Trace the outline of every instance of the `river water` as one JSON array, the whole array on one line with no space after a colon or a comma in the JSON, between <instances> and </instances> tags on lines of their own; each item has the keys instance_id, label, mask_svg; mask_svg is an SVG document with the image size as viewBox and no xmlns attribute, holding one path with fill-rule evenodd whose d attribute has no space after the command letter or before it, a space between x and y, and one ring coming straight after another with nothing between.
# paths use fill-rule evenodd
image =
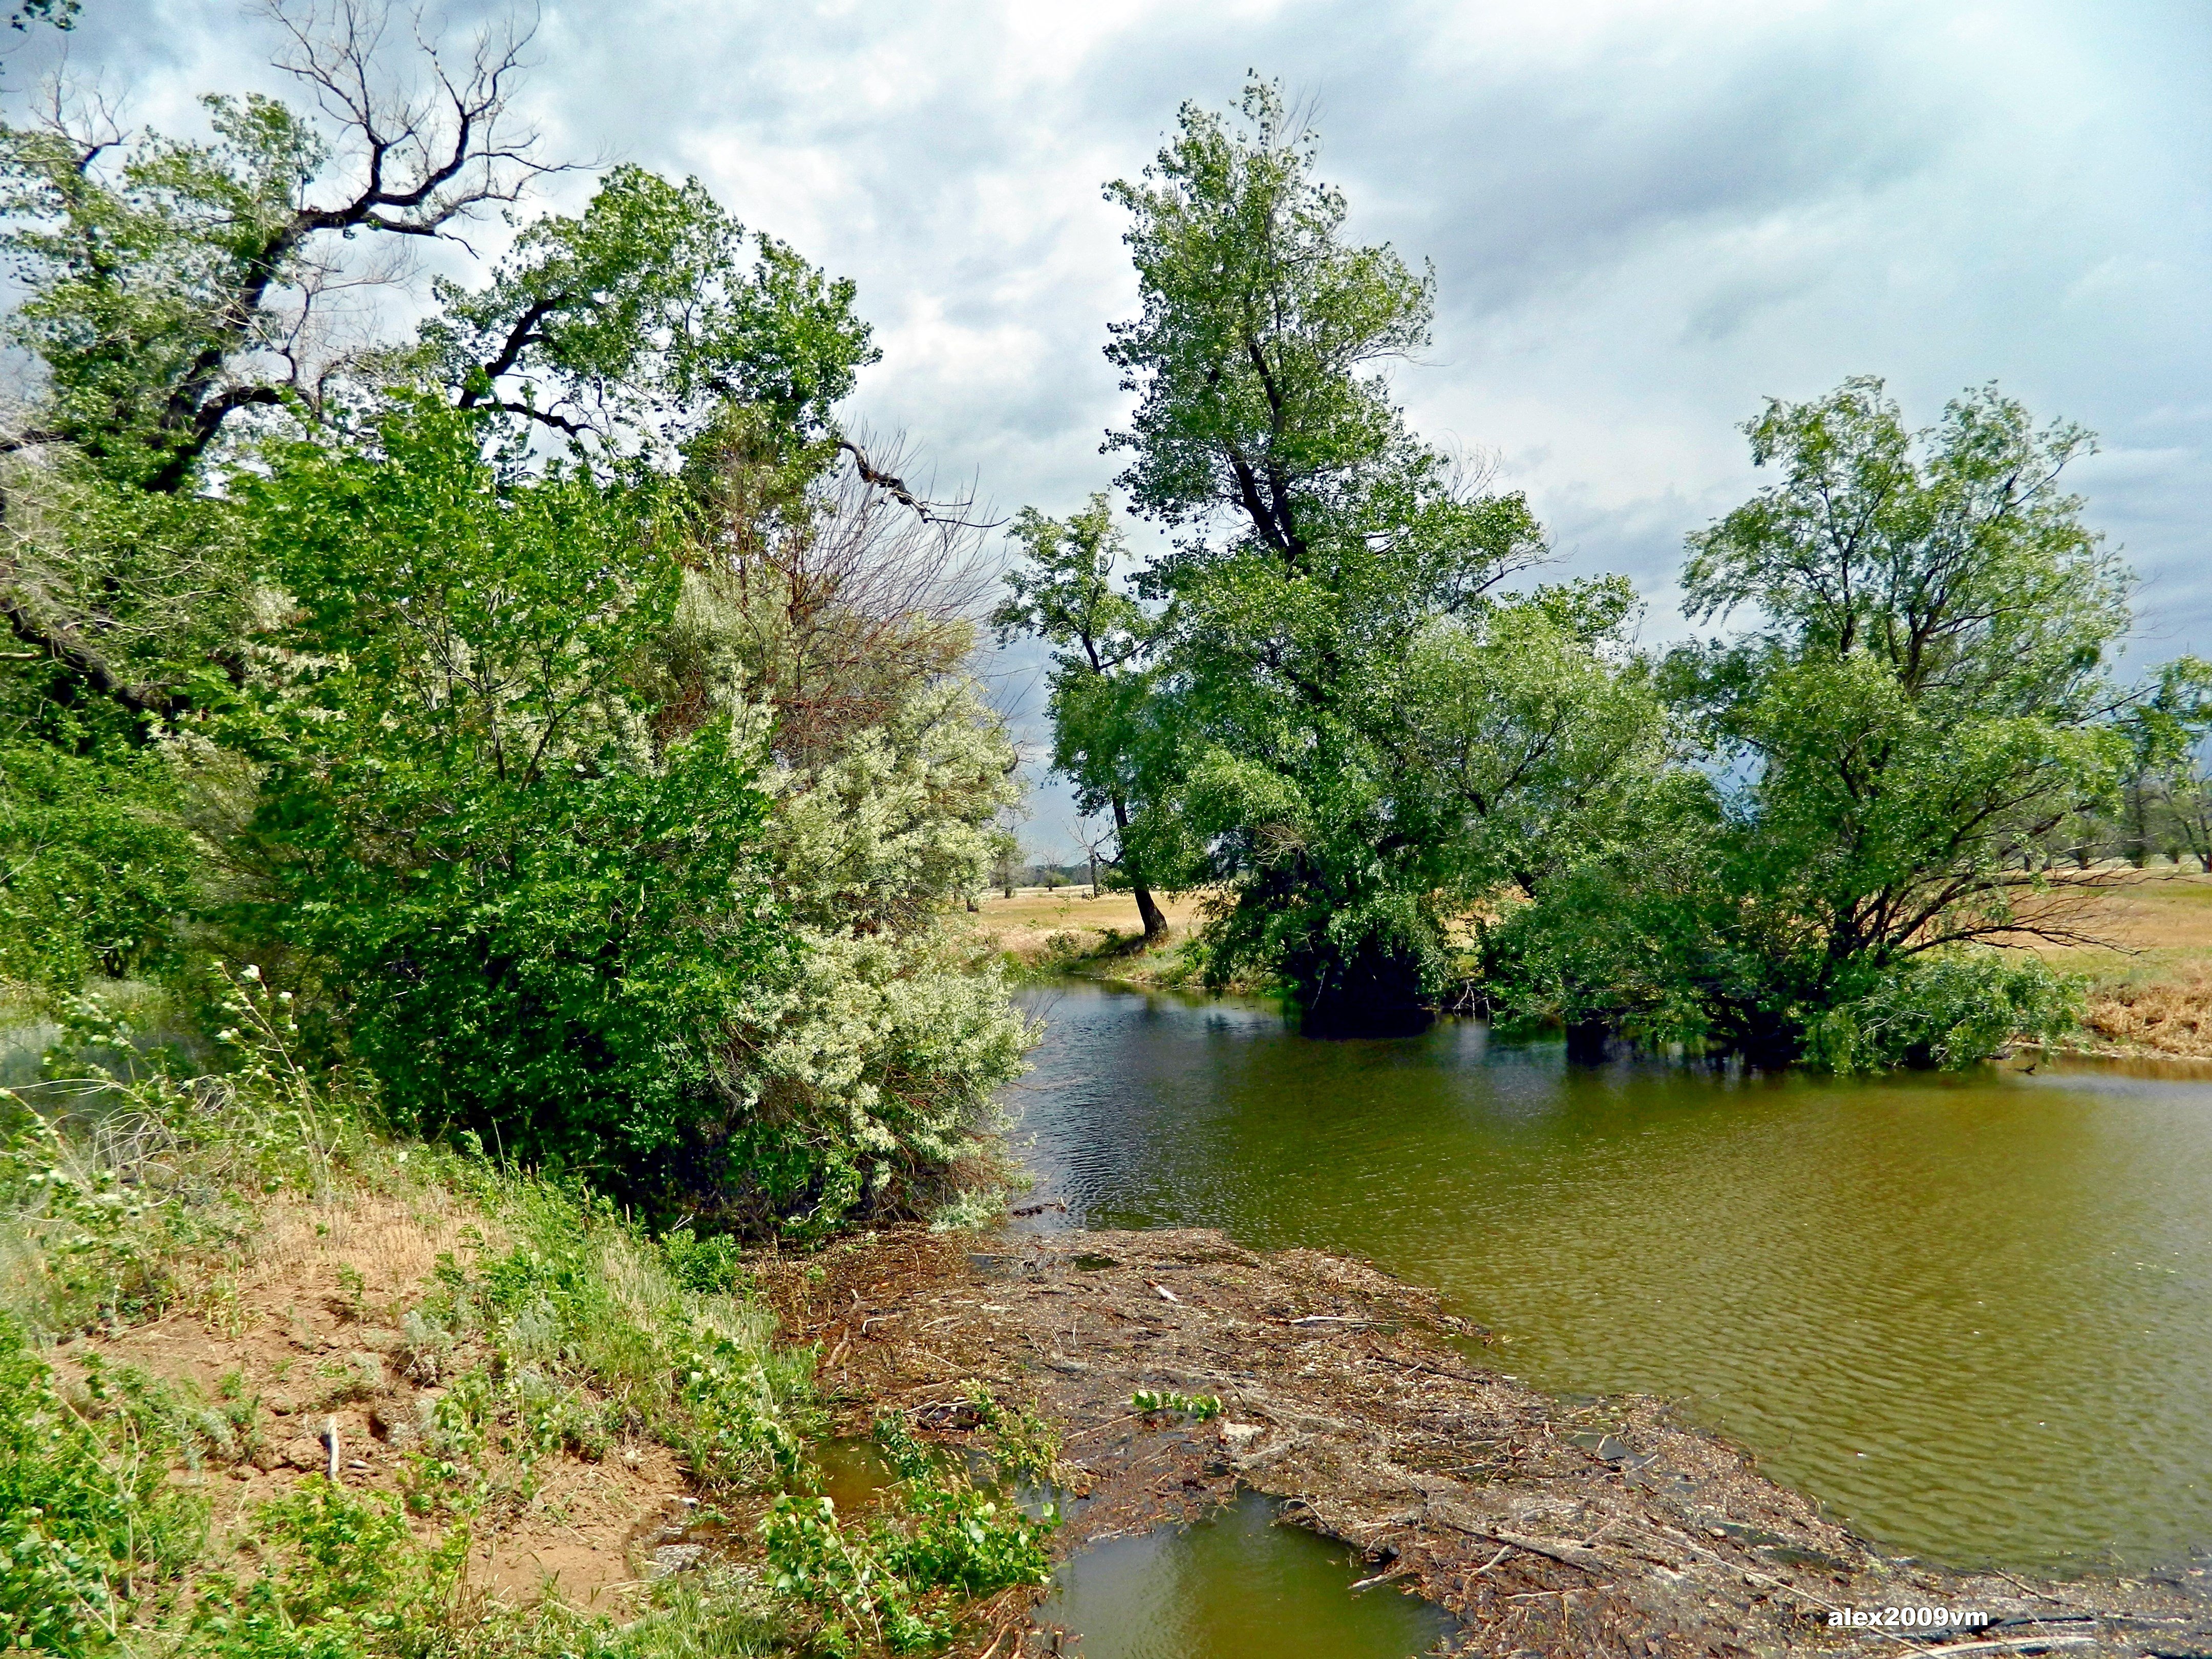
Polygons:
<instances>
[{"instance_id":1,"label":"river water","mask_svg":"<svg viewBox=\"0 0 2212 1659\"><path fill-rule=\"evenodd\" d=\"M1445 1292L1449 1307L1497 1330L1499 1368L1550 1389L1656 1393L1754 1451L1765 1469L1884 1547L1950 1565L2058 1571L2172 1562L2212 1546L2212 1084L2080 1068L1865 1079L1730 1075L1650 1061L1569 1068L1559 1045L1493 1043L1480 1024L1453 1021L1415 1039L1325 1042L1297 1037L1263 1004L1144 994L1081 983L1030 994L1048 1034L1012 1104L1041 1198L1066 1200L1072 1224L1214 1226L1258 1249L1302 1245L1353 1255Z\"/></svg>"}]
</instances>

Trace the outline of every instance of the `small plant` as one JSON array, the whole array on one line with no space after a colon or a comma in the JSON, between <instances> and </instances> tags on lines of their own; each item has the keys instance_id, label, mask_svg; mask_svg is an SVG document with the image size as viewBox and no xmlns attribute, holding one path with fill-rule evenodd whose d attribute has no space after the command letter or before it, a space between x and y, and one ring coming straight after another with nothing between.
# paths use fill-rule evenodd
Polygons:
<instances>
[{"instance_id":1,"label":"small plant","mask_svg":"<svg viewBox=\"0 0 2212 1659\"><path fill-rule=\"evenodd\" d=\"M340 1287L340 1295L332 1302L332 1309L342 1319L350 1322L361 1322L366 1316L365 1297L366 1281L360 1271L350 1263L342 1262L337 1265L336 1273Z\"/></svg>"},{"instance_id":2,"label":"small plant","mask_svg":"<svg viewBox=\"0 0 2212 1659\"><path fill-rule=\"evenodd\" d=\"M965 1399L976 1412L981 1427L991 1434L994 1462L1003 1474L1049 1481L1057 1468L1062 1438L1057 1427L1027 1407L1006 1407L979 1382L969 1382Z\"/></svg>"},{"instance_id":3,"label":"small plant","mask_svg":"<svg viewBox=\"0 0 2212 1659\"><path fill-rule=\"evenodd\" d=\"M264 1570L243 1588L225 1576L212 1577L202 1589L194 1616L192 1651L212 1659L335 1659L428 1650L438 1644L459 1585L468 1534L458 1528L434 1550L418 1546L398 1502L353 1496L319 1477L312 1477L294 1491L262 1506L256 1519Z\"/></svg>"},{"instance_id":4,"label":"small plant","mask_svg":"<svg viewBox=\"0 0 2212 1659\"><path fill-rule=\"evenodd\" d=\"M981 1230L994 1225L1006 1216L1006 1196L1003 1188L963 1188L932 1214L929 1224L933 1232Z\"/></svg>"},{"instance_id":5,"label":"small plant","mask_svg":"<svg viewBox=\"0 0 2212 1659\"><path fill-rule=\"evenodd\" d=\"M666 1233L659 1242L672 1277L684 1289L700 1294L730 1294L743 1289L744 1278L740 1251L732 1237L720 1234L698 1238L689 1226Z\"/></svg>"},{"instance_id":6,"label":"small plant","mask_svg":"<svg viewBox=\"0 0 2212 1659\"><path fill-rule=\"evenodd\" d=\"M1218 1415L1223 1408L1219 1397L1210 1395L1194 1395L1174 1392L1158 1392L1139 1389L1133 1395L1131 1403L1132 1411L1143 1415L1178 1415L1199 1421L1208 1420Z\"/></svg>"},{"instance_id":7,"label":"small plant","mask_svg":"<svg viewBox=\"0 0 2212 1659\"><path fill-rule=\"evenodd\" d=\"M899 1476L895 1515L858 1538L842 1527L829 1498L778 1498L762 1530L777 1591L833 1615L816 1640L818 1651L842 1655L872 1639L896 1654L939 1647L951 1635L954 1615L945 1599L986 1595L1012 1585L1042 1583L1050 1572L1047 1541L1059 1522L1052 1510L1035 1518L975 1486L958 1462L939 1455L913 1435L901 1415L885 1413L875 1423L871 1437ZM1004 1419L1003 1410L982 1395L993 1413Z\"/></svg>"}]
</instances>

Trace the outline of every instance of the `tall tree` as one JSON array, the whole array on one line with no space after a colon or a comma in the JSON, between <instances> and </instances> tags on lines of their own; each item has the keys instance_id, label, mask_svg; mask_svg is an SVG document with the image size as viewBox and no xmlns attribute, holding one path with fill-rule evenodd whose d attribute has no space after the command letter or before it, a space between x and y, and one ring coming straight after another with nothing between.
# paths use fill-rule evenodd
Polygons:
<instances>
[{"instance_id":1,"label":"tall tree","mask_svg":"<svg viewBox=\"0 0 2212 1659\"><path fill-rule=\"evenodd\" d=\"M99 107L76 107L58 90L40 121L0 131L0 204L11 225L5 240L29 291L9 320L10 337L46 369L46 407L8 447L67 442L122 480L162 493L183 489L234 416L243 411L319 403L339 362L325 313L348 288L397 276L396 268L351 257L356 238L404 249L448 235L485 207L515 201L530 179L549 170L508 106L526 36L513 31L481 35L459 67L429 49L424 93L391 71L382 8L349 3L327 14L277 3L269 9L289 42L282 64L309 92L319 119L262 95L207 97L212 143L125 135Z\"/></svg>"},{"instance_id":2,"label":"tall tree","mask_svg":"<svg viewBox=\"0 0 2212 1659\"><path fill-rule=\"evenodd\" d=\"M1010 595L992 617L1002 636L1031 634L1054 646L1048 708L1054 728L1054 766L1075 786L1078 809L1087 817L1107 811L1114 826L1114 846L1107 861L1131 886L1148 944L1165 939L1169 924L1157 901L1132 819L1145 810L1160 769L1166 735L1152 718L1155 708L1145 656L1158 623L1124 587L1119 571L1127 556L1126 539L1114 522L1107 496L1095 494L1084 511L1059 522L1028 507L1017 517L1012 532L1026 558L1006 575Z\"/></svg>"},{"instance_id":3,"label":"tall tree","mask_svg":"<svg viewBox=\"0 0 2212 1659\"><path fill-rule=\"evenodd\" d=\"M1961 946L2030 937L2069 943L2083 938L2075 884L2037 868L2036 847L2070 817L2109 807L2128 765L2146 694L2116 679L2112 655L2130 625L2128 572L2084 521L2084 502L2060 483L2067 466L2094 447L2090 434L2062 422L2039 427L2019 403L1986 387L1954 399L1935 427L1914 432L1877 379L1860 378L1806 404L1776 401L1746 427L1755 461L1781 476L1752 501L1692 538L1682 585L1693 618L1749 611L1752 624L1732 641L1682 650L1671 666L1734 790L1719 882L1739 897L1730 921L1747 975L1717 998L1717 1018L1730 1042L1778 1056L1859 1040L1854 1006L1887 1006Z\"/></svg>"},{"instance_id":4,"label":"tall tree","mask_svg":"<svg viewBox=\"0 0 2212 1659\"><path fill-rule=\"evenodd\" d=\"M1422 781L1408 776L1396 744L1399 679L1418 640L1442 619L1474 617L1494 584L1540 551L1540 532L1519 495L1499 495L1409 434L1382 372L1427 341L1433 283L1390 250L1348 241L1343 196L1311 178L1314 143L1269 85L1246 89L1243 131L1193 105L1143 180L1110 185L1108 197L1129 210L1141 313L1115 328L1108 352L1139 400L1130 427L1108 440L1132 457L1120 480L1136 511L1180 532L1175 550L1139 578L1164 615L1146 687L1175 738L1175 777L1154 791L1139 839L1152 874L1218 896L1206 938L1210 971L1218 980L1261 973L1284 981L1314 1029L1407 1024L1448 976L1451 853Z\"/></svg>"}]
</instances>

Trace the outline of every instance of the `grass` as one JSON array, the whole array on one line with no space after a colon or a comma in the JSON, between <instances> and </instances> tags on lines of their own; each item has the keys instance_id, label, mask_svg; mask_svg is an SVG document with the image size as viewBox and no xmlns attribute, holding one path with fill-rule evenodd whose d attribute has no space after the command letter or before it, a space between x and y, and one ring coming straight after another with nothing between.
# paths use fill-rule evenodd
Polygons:
<instances>
[{"instance_id":1,"label":"grass","mask_svg":"<svg viewBox=\"0 0 2212 1659\"><path fill-rule=\"evenodd\" d=\"M81 1077L0 1096L0 1627L50 1654L341 1659L512 1659L936 1651L955 1638L973 1597L1042 1577L1047 1525L995 1503L957 1462L914 1474L865 1527L823 1508L807 1448L824 1424L813 1395L814 1351L782 1343L731 1240L645 1231L579 1183L503 1168L466 1151L386 1139L354 1085L305 1073L289 1056L288 1010L248 979L235 988L234 1067L219 1076ZM653 1582L638 1569L663 1538L699 1541L692 1570ZM818 1568L834 1558L852 1581L824 1600ZM92 1031L113 1053L128 1032Z\"/></svg>"},{"instance_id":2,"label":"grass","mask_svg":"<svg viewBox=\"0 0 2212 1659\"><path fill-rule=\"evenodd\" d=\"M2097 946L2044 947L2039 952L2055 966L2087 977L2081 1047L2099 1051L2154 1058L2212 1060L2212 874L2156 864L2141 872L2124 871L2118 884L2097 895L2078 917L2077 927L2106 942Z\"/></svg>"}]
</instances>

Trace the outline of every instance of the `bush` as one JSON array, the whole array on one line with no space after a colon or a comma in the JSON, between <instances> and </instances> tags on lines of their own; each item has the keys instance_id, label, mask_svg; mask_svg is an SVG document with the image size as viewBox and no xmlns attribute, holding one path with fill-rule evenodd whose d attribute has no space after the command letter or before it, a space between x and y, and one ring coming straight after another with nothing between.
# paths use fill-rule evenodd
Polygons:
<instances>
[{"instance_id":1,"label":"bush","mask_svg":"<svg viewBox=\"0 0 2212 1659\"><path fill-rule=\"evenodd\" d=\"M154 974L174 966L179 956L175 916L192 898L198 854L190 837L165 812L166 781L159 759L143 757L117 764L68 754L45 744L0 745L0 978L66 995L95 975L118 978Z\"/></svg>"},{"instance_id":2,"label":"bush","mask_svg":"<svg viewBox=\"0 0 2212 1659\"><path fill-rule=\"evenodd\" d=\"M271 763L251 832L270 894L238 918L259 936L306 945L395 1121L428 1136L469 1129L501 1154L598 1170L643 1190L661 1173L654 1161L707 1112L715 1092L714 1038L783 939L765 891L759 764L733 705L656 682L651 654L672 623L683 584L661 536L662 491L649 478L607 486L579 471L518 479L481 459L481 421L427 403L386 420L376 452L300 444L273 453L270 475L249 488L268 579L298 601L286 683L252 738Z\"/></svg>"},{"instance_id":3,"label":"bush","mask_svg":"<svg viewBox=\"0 0 2212 1659\"><path fill-rule=\"evenodd\" d=\"M417 1654L434 1645L458 1587L468 1539L459 1528L434 1551L417 1546L398 1500L352 1495L315 1475L292 1492L260 1506L255 1531L264 1570L244 1588L225 1577L213 1577L201 1589L189 1650L212 1659L372 1659Z\"/></svg>"},{"instance_id":4,"label":"bush","mask_svg":"<svg viewBox=\"0 0 2212 1659\"><path fill-rule=\"evenodd\" d=\"M902 1477L897 1490L898 1516L857 1536L842 1526L829 1498L777 1498L762 1527L775 1593L816 1609L824 1619L813 1640L817 1651L842 1656L872 1640L897 1654L944 1646L952 1634L954 1618L946 1596L981 1596L1012 1585L1043 1583L1051 1571L1046 1541L1059 1522L1052 1513L1033 1519L1012 1503L979 1490L957 1467L933 1460L909 1439L889 1449Z\"/></svg>"},{"instance_id":5,"label":"bush","mask_svg":"<svg viewBox=\"0 0 2212 1659\"><path fill-rule=\"evenodd\" d=\"M1865 990L1808 1022L1806 1061L1839 1073L1879 1070L1898 1066L1957 1069L1990 1058L2014 1039L2050 1040L2075 1029L2083 1013L2084 981L2057 974L2038 958L1960 952L1910 960L1881 972Z\"/></svg>"}]
</instances>

